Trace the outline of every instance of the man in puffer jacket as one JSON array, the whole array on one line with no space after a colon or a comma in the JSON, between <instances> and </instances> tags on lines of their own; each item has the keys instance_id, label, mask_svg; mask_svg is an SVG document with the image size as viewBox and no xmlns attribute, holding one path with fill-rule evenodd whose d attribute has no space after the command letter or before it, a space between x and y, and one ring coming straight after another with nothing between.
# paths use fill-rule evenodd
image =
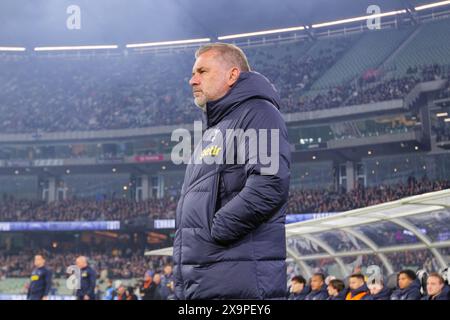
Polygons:
<instances>
[{"instance_id":1,"label":"man in puffer jacket","mask_svg":"<svg viewBox=\"0 0 450 320\"><path fill-rule=\"evenodd\" d=\"M444 278L438 273L432 273L428 276L427 281L427 294L426 296L421 299L423 300L450 300L450 289L448 285L446 285Z\"/></svg>"},{"instance_id":2,"label":"man in puffer jacket","mask_svg":"<svg viewBox=\"0 0 450 320\"><path fill-rule=\"evenodd\" d=\"M325 277L324 275L320 273L315 273L311 278L310 284L311 288L311 292L306 296L304 300L327 300L329 297L326 283L325 282Z\"/></svg>"},{"instance_id":3,"label":"man in puffer jacket","mask_svg":"<svg viewBox=\"0 0 450 320\"><path fill-rule=\"evenodd\" d=\"M373 300L390 300L390 298L392 294L392 290L383 283L385 282L380 282L382 283L370 284L368 285L370 292L372 296Z\"/></svg>"},{"instance_id":4,"label":"man in puffer jacket","mask_svg":"<svg viewBox=\"0 0 450 320\"><path fill-rule=\"evenodd\" d=\"M301 276L294 276L291 280L290 293L288 296L288 300L304 300L307 295L310 291L310 287L306 284L306 280Z\"/></svg>"},{"instance_id":5,"label":"man in puffer jacket","mask_svg":"<svg viewBox=\"0 0 450 320\"><path fill-rule=\"evenodd\" d=\"M371 297L370 291L365 282L365 278L364 275L360 274L354 274L350 276L349 281L349 290L346 296L345 300L373 300L372 295Z\"/></svg>"},{"instance_id":6,"label":"man in puffer jacket","mask_svg":"<svg viewBox=\"0 0 450 320\"><path fill-rule=\"evenodd\" d=\"M421 300L421 295L420 291L421 285L417 278L415 273L411 270L403 270L398 273L398 281L397 279L398 288L393 292L391 296L391 300Z\"/></svg>"},{"instance_id":7,"label":"man in puffer jacket","mask_svg":"<svg viewBox=\"0 0 450 320\"><path fill-rule=\"evenodd\" d=\"M175 294L178 299L285 299L287 278L286 273L285 213L290 179L290 146L288 142L286 125L279 111L280 99L273 85L263 75L251 71L244 53L235 45L215 43L204 46L197 51L190 84L193 90L195 104L203 110L203 141L197 145L187 168L176 215L176 232L174 244L174 266ZM251 137L231 147L229 140L221 144L222 138L239 129L245 132L253 131L266 136L266 143L260 138L257 144ZM263 161L260 151L267 148L273 162ZM256 156L249 146L261 145ZM245 152L239 149L245 146Z\"/></svg>"},{"instance_id":8,"label":"man in puffer jacket","mask_svg":"<svg viewBox=\"0 0 450 320\"><path fill-rule=\"evenodd\" d=\"M327 288L329 297L327 300L345 300L347 293L347 289L345 288L345 284L342 280L338 279L334 279L330 280Z\"/></svg>"}]
</instances>

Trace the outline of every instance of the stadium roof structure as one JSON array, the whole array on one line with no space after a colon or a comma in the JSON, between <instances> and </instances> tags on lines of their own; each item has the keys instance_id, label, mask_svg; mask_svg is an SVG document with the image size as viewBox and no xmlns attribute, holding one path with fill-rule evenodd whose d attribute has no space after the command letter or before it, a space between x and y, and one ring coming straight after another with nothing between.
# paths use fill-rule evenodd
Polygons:
<instances>
[{"instance_id":1,"label":"stadium roof structure","mask_svg":"<svg viewBox=\"0 0 450 320\"><path fill-rule=\"evenodd\" d=\"M295 261L304 274L310 277L313 273L309 261L332 260L342 275L350 274L349 265L343 260L360 256L376 256L386 273L391 274L395 272L389 255L404 251L419 250L429 250L440 268L447 267L447 263L438 249L450 246L450 189L409 197L394 201L348 211L327 217L290 224L286 226L287 252L289 260ZM148 251L144 255L172 255L174 249L170 247L158 250ZM343 242L348 245L342 247Z\"/></svg>"},{"instance_id":2,"label":"stadium roof structure","mask_svg":"<svg viewBox=\"0 0 450 320\"><path fill-rule=\"evenodd\" d=\"M307 261L323 259L333 259L344 276L351 271L343 260L347 257L355 257L363 255L372 255L377 257L387 273L391 275L395 271L388 254L421 249L430 250L440 268L447 267L447 263L438 249L450 246L450 189L415 196L358 209L347 211L333 216L286 225L287 249L288 256L295 261L306 275L310 276L312 273ZM304 254L309 244L316 248L315 253L308 252ZM350 248L340 246L344 242L351 243Z\"/></svg>"},{"instance_id":3,"label":"stadium roof structure","mask_svg":"<svg viewBox=\"0 0 450 320\"><path fill-rule=\"evenodd\" d=\"M335 0L285 0L281 1L265 0L252 1L230 0L218 0L214 1L204 0L189 1L171 0L134 0L125 2L120 0L101 0L95 1L79 0L76 5L70 0L49 1L45 4L31 4L25 0L0 2L0 19L2 23L0 30L0 46L4 47L3 51L29 51L25 48L39 48L35 51L63 50L60 47L74 47L69 50L85 50L92 46L119 46L121 51L124 44L141 46L149 43L153 46L182 39L215 38L222 40L251 35L278 34L282 32L334 26L338 24L358 21L363 22L367 20L364 16L374 13L369 8L376 6L380 12L380 17L394 17L398 14L409 16L416 12L425 11L433 12L450 4L449 1L427 0L379 0L375 3L371 0L340 0L338 6ZM75 12L79 12L79 26L75 28L69 26ZM52 47L41 47L49 44Z\"/></svg>"},{"instance_id":4,"label":"stadium roof structure","mask_svg":"<svg viewBox=\"0 0 450 320\"><path fill-rule=\"evenodd\" d=\"M147 251L143 254L146 256L172 256L173 254L173 247L169 247L167 248L159 249L155 250Z\"/></svg>"}]
</instances>

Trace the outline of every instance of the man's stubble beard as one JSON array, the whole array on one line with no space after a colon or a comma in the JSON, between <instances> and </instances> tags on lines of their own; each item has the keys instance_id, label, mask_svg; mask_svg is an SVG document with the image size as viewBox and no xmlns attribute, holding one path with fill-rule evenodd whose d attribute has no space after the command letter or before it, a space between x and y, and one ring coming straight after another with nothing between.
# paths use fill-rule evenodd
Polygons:
<instances>
[{"instance_id":1,"label":"man's stubble beard","mask_svg":"<svg viewBox=\"0 0 450 320\"><path fill-rule=\"evenodd\" d=\"M198 101L201 99L195 98L194 97L194 102L196 106L202 110L204 112L206 112L206 104L207 102L206 101L202 102L204 101Z\"/></svg>"}]
</instances>

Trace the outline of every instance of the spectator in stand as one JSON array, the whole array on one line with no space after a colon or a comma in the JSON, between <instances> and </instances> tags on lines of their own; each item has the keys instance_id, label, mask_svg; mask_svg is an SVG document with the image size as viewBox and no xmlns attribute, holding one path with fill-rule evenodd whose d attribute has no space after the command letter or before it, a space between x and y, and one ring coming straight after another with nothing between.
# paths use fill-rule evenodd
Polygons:
<instances>
[{"instance_id":1,"label":"spectator in stand","mask_svg":"<svg viewBox=\"0 0 450 320\"><path fill-rule=\"evenodd\" d=\"M142 300L161 300L162 298L159 291L158 286L154 283L153 278L155 274L151 271L147 271L145 274L144 278L144 282L140 289L141 297L142 295Z\"/></svg>"},{"instance_id":2,"label":"spectator in stand","mask_svg":"<svg viewBox=\"0 0 450 320\"><path fill-rule=\"evenodd\" d=\"M163 274L161 278L160 292L163 300L172 300L175 298L174 295L174 284L173 271L172 264L168 263L164 265Z\"/></svg>"},{"instance_id":3,"label":"spectator in stand","mask_svg":"<svg viewBox=\"0 0 450 320\"><path fill-rule=\"evenodd\" d=\"M117 289L117 295L116 300L127 300L127 288L123 285L121 284Z\"/></svg>"},{"instance_id":4,"label":"spectator in stand","mask_svg":"<svg viewBox=\"0 0 450 320\"><path fill-rule=\"evenodd\" d=\"M138 298L136 294L134 292L134 288L132 286L128 286L126 290L126 300L138 300Z\"/></svg>"},{"instance_id":5,"label":"spectator in stand","mask_svg":"<svg viewBox=\"0 0 450 320\"><path fill-rule=\"evenodd\" d=\"M103 295L103 300L115 300L117 294L113 284L113 281L110 279L108 279L107 282L108 284L105 290L104 297Z\"/></svg>"}]
</instances>

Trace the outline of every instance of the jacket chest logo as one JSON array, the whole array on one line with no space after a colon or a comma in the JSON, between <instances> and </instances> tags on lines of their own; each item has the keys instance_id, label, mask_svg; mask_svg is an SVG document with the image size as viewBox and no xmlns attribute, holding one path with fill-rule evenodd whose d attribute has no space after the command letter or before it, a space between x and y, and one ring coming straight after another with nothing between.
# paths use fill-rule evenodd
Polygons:
<instances>
[{"instance_id":1,"label":"jacket chest logo","mask_svg":"<svg viewBox=\"0 0 450 320\"><path fill-rule=\"evenodd\" d=\"M222 148L215 145L213 146L211 146L201 151L200 159L202 159L205 157L210 156L214 157L218 155Z\"/></svg>"}]
</instances>

